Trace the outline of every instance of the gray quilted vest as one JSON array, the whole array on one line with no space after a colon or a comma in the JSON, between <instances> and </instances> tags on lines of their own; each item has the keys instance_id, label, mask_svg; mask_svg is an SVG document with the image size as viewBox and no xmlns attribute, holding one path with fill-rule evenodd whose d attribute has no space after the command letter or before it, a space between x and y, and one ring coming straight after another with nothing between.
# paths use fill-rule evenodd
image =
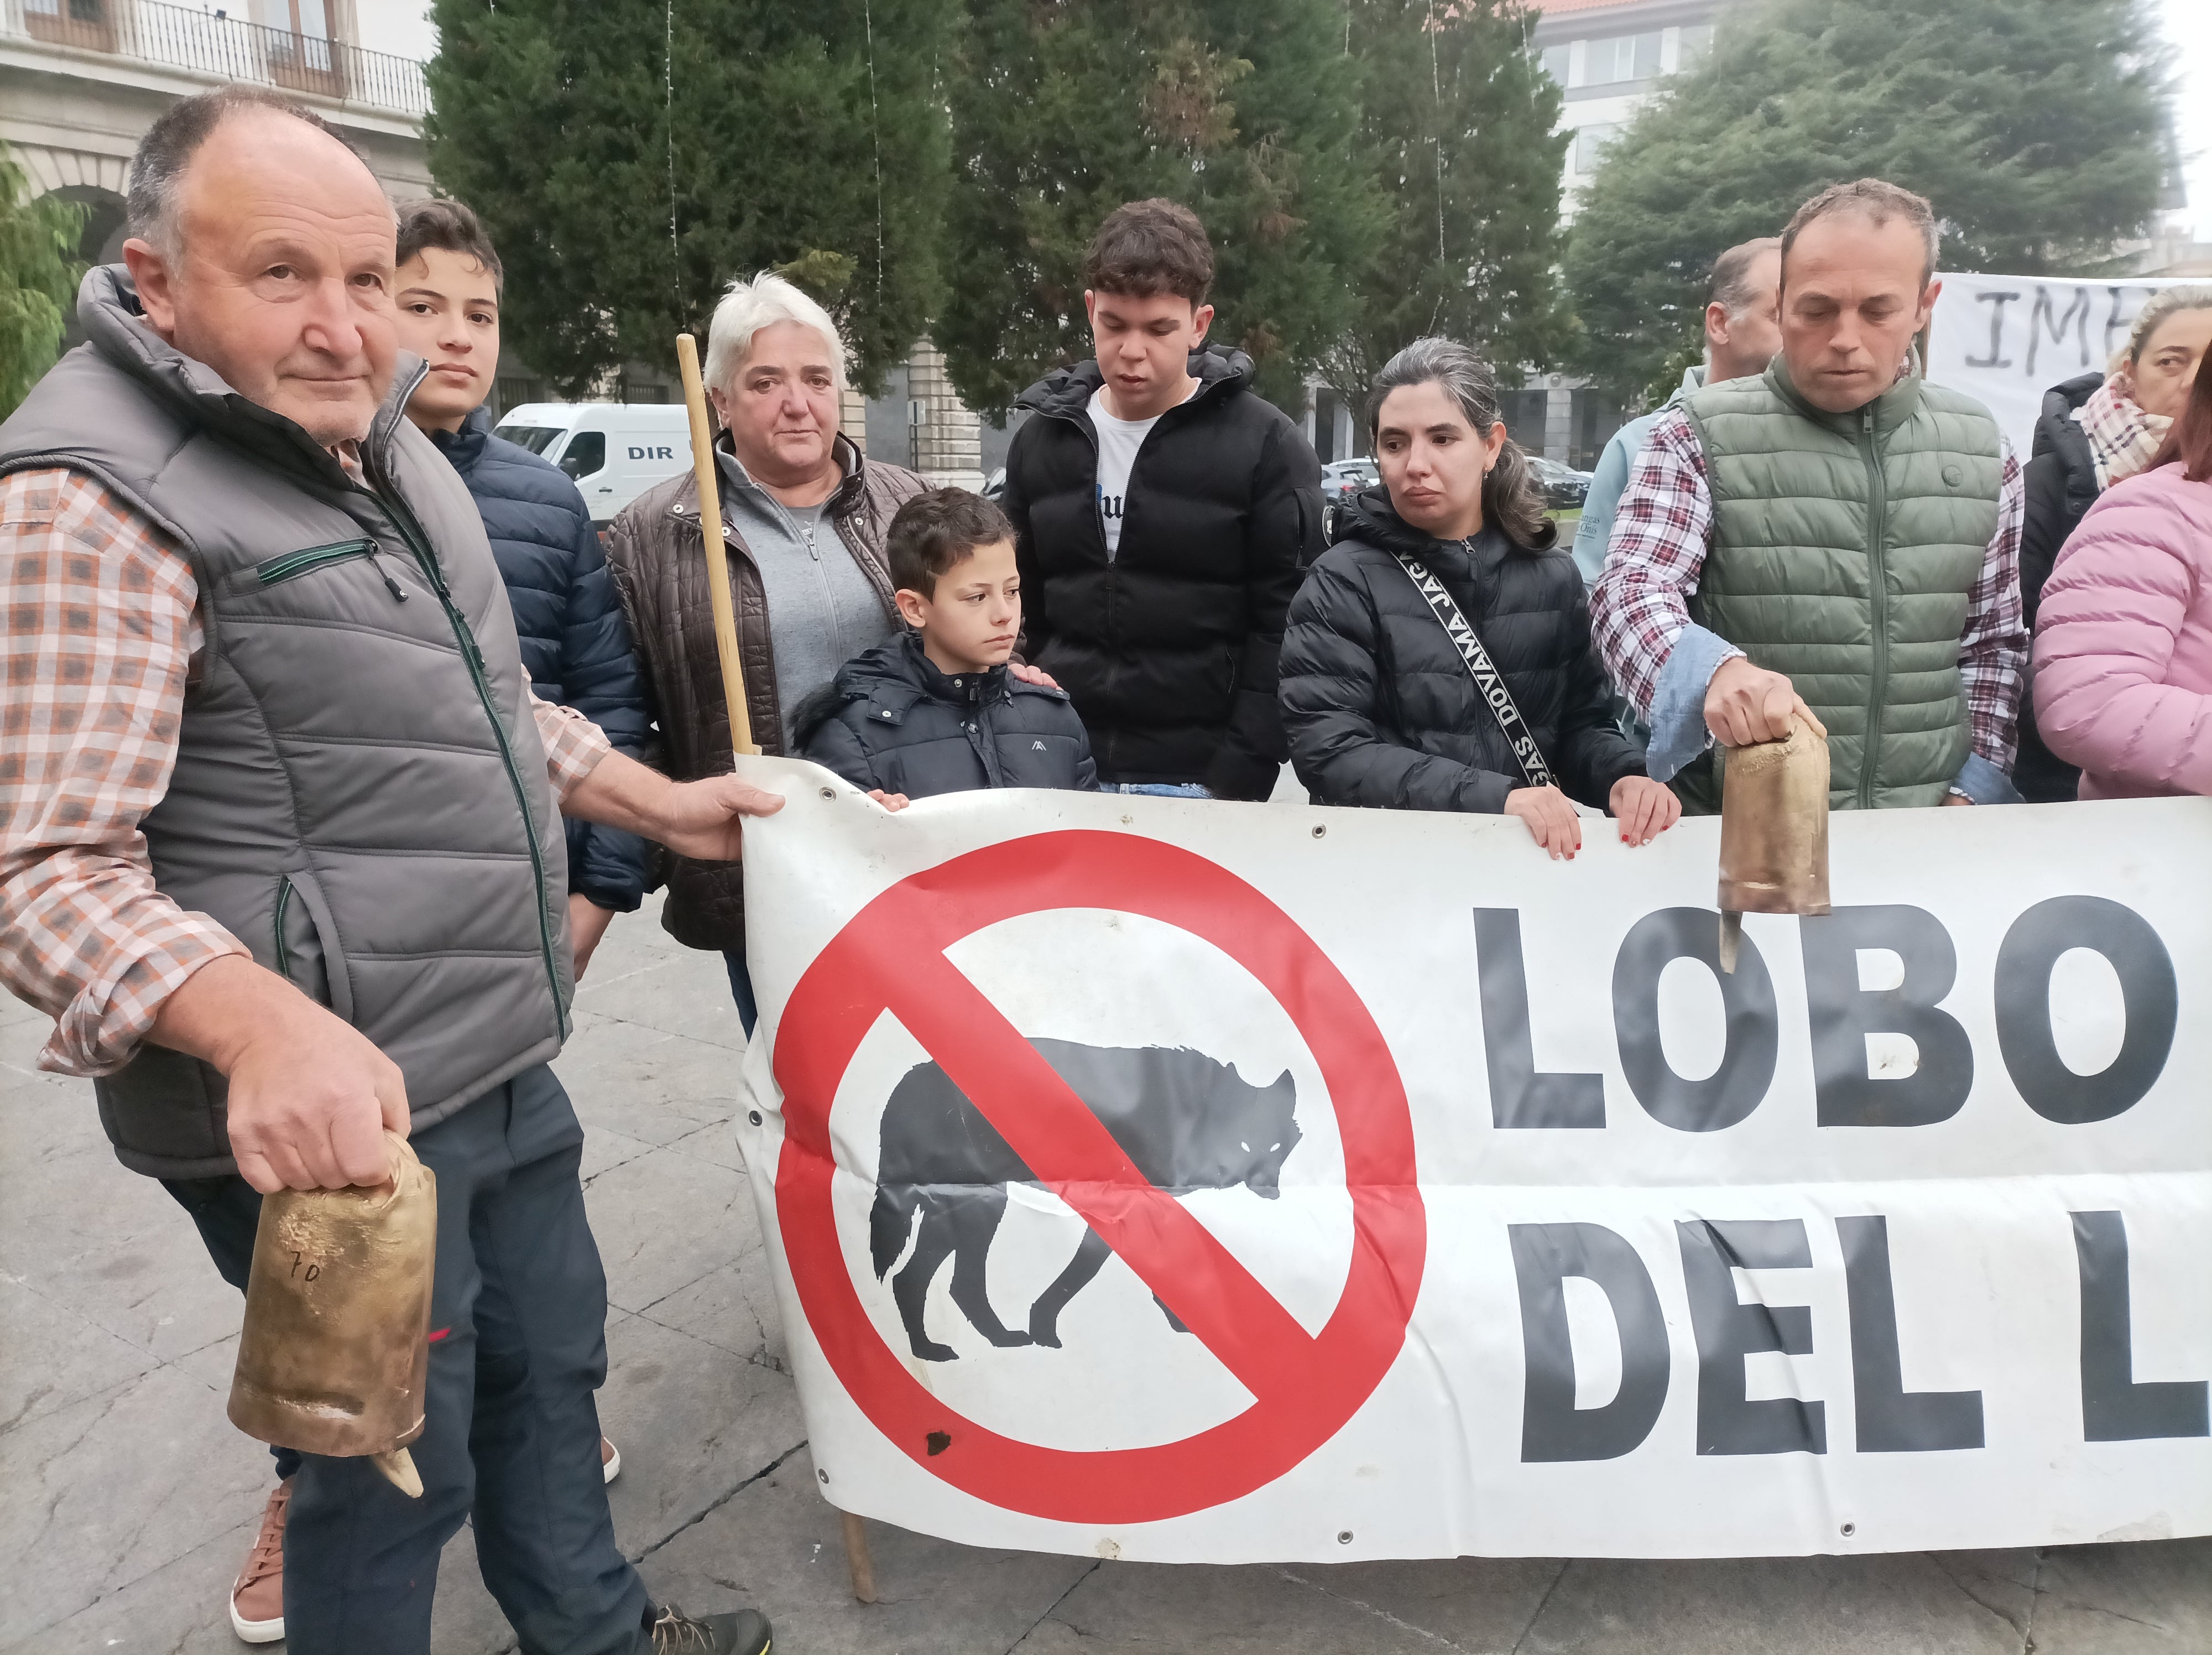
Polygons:
<instances>
[{"instance_id":1,"label":"gray quilted vest","mask_svg":"<svg viewBox=\"0 0 2212 1655\"><path fill-rule=\"evenodd\" d=\"M182 711L177 763L166 794L142 823L159 891L185 909L210 915L254 955L366 1035L403 1070L416 1128L432 1124L560 1048L570 997L564 837L526 691L512 613L476 508L462 481L402 411L422 365L409 356L363 447L364 488L297 426L248 401L144 326L125 271L115 265L87 275L78 312L89 341L63 358L0 429L0 472L61 466L94 477L173 536L192 563L205 644ZM122 1070L95 1083L102 1121L125 1165L155 1177L195 1177L231 1171L222 1076L199 1062L149 1044Z\"/></svg>"}]
</instances>

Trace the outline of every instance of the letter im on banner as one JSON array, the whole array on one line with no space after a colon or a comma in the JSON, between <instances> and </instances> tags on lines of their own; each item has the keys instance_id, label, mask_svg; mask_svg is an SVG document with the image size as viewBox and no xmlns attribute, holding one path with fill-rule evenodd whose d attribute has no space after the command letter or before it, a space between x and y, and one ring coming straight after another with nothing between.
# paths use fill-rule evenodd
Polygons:
<instances>
[{"instance_id":1,"label":"letter im on banner","mask_svg":"<svg viewBox=\"0 0 2212 1655\"><path fill-rule=\"evenodd\" d=\"M1990 410L2024 464L2032 452L2034 427L2046 390L2086 374L2102 374L2126 344L2135 317L2163 283L2140 281L2082 282L2053 277L1946 273L1929 327L1926 372L1930 380L1974 397Z\"/></svg>"}]
</instances>

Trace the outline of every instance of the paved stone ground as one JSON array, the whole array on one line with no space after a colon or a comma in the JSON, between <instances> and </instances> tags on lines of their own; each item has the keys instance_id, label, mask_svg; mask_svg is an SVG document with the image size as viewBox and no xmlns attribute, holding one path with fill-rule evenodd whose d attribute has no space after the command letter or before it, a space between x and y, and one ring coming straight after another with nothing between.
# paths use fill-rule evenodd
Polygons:
<instances>
[{"instance_id":1,"label":"paved stone ground","mask_svg":"<svg viewBox=\"0 0 2212 1655\"><path fill-rule=\"evenodd\" d=\"M677 950L642 916L617 923L580 995L579 1033L558 1067L587 1125L586 1195L610 1277L611 1370L600 1411L627 1463L611 1495L619 1537L658 1594L701 1608L750 1599L774 1616L787 1655L1120 1655L1200 1651L1211 1655L2204 1655L2212 1650L2212 1540L2011 1552L1698 1562L1514 1560L1278 1567L1175 1567L971 1549L877 1526L873 1542L882 1603L863 1608L849 1599L835 1513L817 1498L750 1200L728 1127L739 1047L719 960ZM235 1652L223 1603L268 1487L268 1457L223 1419L240 1311L179 1208L111 1158L85 1085L33 1072L46 1025L24 1007L0 999L0 1655ZM514 1640L479 1583L465 1530L447 1555L437 1617L437 1655L495 1655Z\"/></svg>"}]
</instances>

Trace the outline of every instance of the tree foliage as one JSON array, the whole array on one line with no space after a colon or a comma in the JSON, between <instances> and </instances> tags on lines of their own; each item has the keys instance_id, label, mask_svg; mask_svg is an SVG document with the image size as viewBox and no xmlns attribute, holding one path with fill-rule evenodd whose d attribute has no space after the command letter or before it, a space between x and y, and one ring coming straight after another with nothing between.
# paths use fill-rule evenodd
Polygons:
<instances>
[{"instance_id":1,"label":"tree foliage","mask_svg":"<svg viewBox=\"0 0 2212 1655\"><path fill-rule=\"evenodd\" d=\"M1190 204L1207 227L1218 257L1212 336L1252 355L1263 392L1291 408L1303 405L1302 378L1352 322L1352 278L1384 214L1352 160L1353 90L1343 57L1343 0L969 0L955 71L949 78L955 175L948 216L950 289L934 334L958 391L970 405L996 416L1042 369L1091 354L1083 299L1083 256L1100 221L1125 201L1164 196Z\"/></svg>"},{"instance_id":2,"label":"tree foliage","mask_svg":"<svg viewBox=\"0 0 2212 1655\"><path fill-rule=\"evenodd\" d=\"M1565 241L1559 228L1560 175L1570 133L1554 133L1563 96L1527 47L1528 17L1494 0L1350 0L1346 42L1357 73L1360 103L1355 150L1360 167L1390 214L1359 267L1355 318L1323 368L1338 392L1357 407L1376 373L1395 350L1423 334L1443 333L1473 346L1511 377L1524 365L1548 363L1568 342L1570 323L1556 271Z\"/></svg>"},{"instance_id":3,"label":"tree foliage","mask_svg":"<svg viewBox=\"0 0 2212 1655\"><path fill-rule=\"evenodd\" d=\"M856 380L872 389L925 329L940 292L939 233L949 165L940 75L959 0L729 0L675 6L647 0L433 0L441 51L427 70L435 103L424 132L439 188L472 204L483 217L506 266L508 326L532 363L571 392L628 361L669 362L678 330L701 332L721 290L732 278L778 267L831 308L854 351Z\"/></svg>"},{"instance_id":4,"label":"tree foliage","mask_svg":"<svg viewBox=\"0 0 2212 1655\"><path fill-rule=\"evenodd\" d=\"M0 143L0 418L13 411L55 360L84 267L75 255L85 215L83 207L48 195L25 200L26 178L21 169Z\"/></svg>"},{"instance_id":5,"label":"tree foliage","mask_svg":"<svg viewBox=\"0 0 2212 1655\"><path fill-rule=\"evenodd\" d=\"M1656 392L1667 368L1695 340L1711 259L1736 241L1780 233L1795 207L1828 184L1873 174L1927 195L1943 225L1946 268L2039 274L2076 271L2147 225L2154 209L2164 159L2164 62L2144 0L1769 0L1723 15L1710 56L1674 80L1613 143L1577 206L1566 267L1585 337L1584 367L1610 389Z\"/></svg>"}]
</instances>

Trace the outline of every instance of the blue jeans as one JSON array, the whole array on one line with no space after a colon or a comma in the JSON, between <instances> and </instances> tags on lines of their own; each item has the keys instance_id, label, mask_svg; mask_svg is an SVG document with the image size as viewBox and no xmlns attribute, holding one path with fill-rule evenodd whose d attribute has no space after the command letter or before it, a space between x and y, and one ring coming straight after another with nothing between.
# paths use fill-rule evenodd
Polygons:
<instances>
[{"instance_id":1,"label":"blue jeans","mask_svg":"<svg viewBox=\"0 0 2212 1655\"><path fill-rule=\"evenodd\" d=\"M1200 800L1211 800L1213 796L1203 783L1102 783L1099 791L1106 793Z\"/></svg>"},{"instance_id":2,"label":"blue jeans","mask_svg":"<svg viewBox=\"0 0 2212 1655\"><path fill-rule=\"evenodd\" d=\"M745 1036L750 1039L757 1022L757 1007L744 952L740 949L726 952L724 956L729 976L733 998Z\"/></svg>"},{"instance_id":3,"label":"blue jeans","mask_svg":"<svg viewBox=\"0 0 2212 1655\"><path fill-rule=\"evenodd\" d=\"M528 1655L629 1655L642 1646L648 1595L615 1540L605 1487L593 1393L605 1378L605 1281L578 1181L582 1128L550 1069L532 1068L410 1140L438 1181L438 1229L425 1430L410 1451L426 1488L419 1500L403 1496L364 1459L286 1455L298 1469L285 1533L284 1609L289 1649L300 1655L422 1655L429 1647L432 1601L441 1546L472 1518L480 1571ZM245 1287L260 1201L243 1180L234 1177L167 1183L193 1218L225 1279Z\"/></svg>"}]
</instances>

